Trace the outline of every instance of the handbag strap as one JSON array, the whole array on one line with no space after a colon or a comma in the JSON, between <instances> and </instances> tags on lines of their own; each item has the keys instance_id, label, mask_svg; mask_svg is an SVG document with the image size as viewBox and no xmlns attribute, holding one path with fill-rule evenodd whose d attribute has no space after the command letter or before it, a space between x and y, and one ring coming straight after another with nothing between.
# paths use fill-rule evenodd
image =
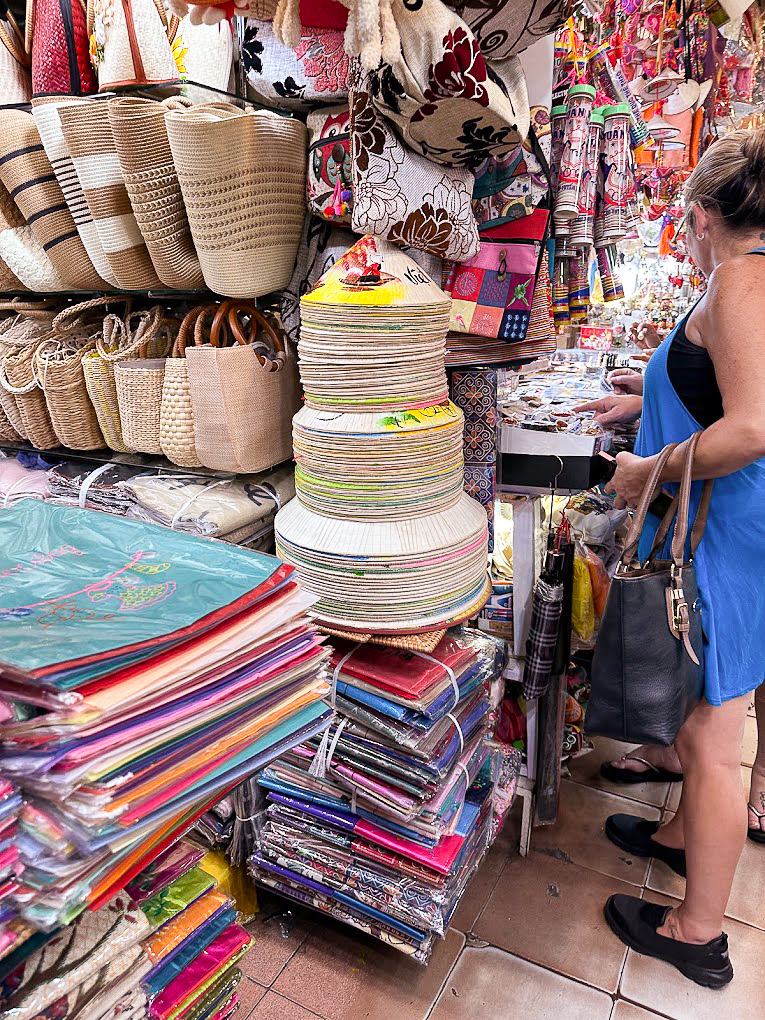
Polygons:
<instances>
[{"instance_id":1,"label":"handbag strap","mask_svg":"<svg viewBox=\"0 0 765 1020\"><path fill-rule=\"evenodd\" d=\"M690 553L694 558L704 532L714 484L714 480L705 480L701 498L691 533ZM679 501L679 494L676 493L657 530L649 560L653 560L663 546L676 513Z\"/></svg>"},{"instance_id":2,"label":"handbag strap","mask_svg":"<svg viewBox=\"0 0 765 1020\"><path fill-rule=\"evenodd\" d=\"M672 559L676 567L680 568L684 565L685 555L685 544L689 527L690 500L693 477L693 467L696 448L702 432L698 430L690 439L686 448L679 493L678 509L675 520L675 526L671 550ZM700 524L700 538L706 524L706 514Z\"/></svg>"},{"instance_id":3,"label":"handbag strap","mask_svg":"<svg viewBox=\"0 0 765 1020\"><path fill-rule=\"evenodd\" d=\"M111 296L101 296L69 306L57 315L53 320L52 327L54 332L62 336L75 332L83 327L88 310L104 307L118 299L125 302L125 315L129 312L133 300L129 297L122 298Z\"/></svg>"},{"instance_id":4,"label":"handbag strap","mask_svg":"<svg viewBox=\"0 0 765 1020\"><path fill-rule=\"evenodd\" d=\"M644 527L649 505L660 480L661 474L669 458L679 444L669 444L659 454L644 489L628 534L622 559L624 565L629 566L635 563L639 541Z\"/></svg>"}]
</instances>

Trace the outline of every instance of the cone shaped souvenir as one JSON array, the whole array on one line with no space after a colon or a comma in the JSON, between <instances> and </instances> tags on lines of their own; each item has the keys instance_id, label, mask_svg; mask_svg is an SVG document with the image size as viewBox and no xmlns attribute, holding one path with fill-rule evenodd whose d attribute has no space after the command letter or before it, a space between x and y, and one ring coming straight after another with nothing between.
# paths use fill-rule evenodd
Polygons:
<instances>
[{"instance_id":1,"label":"cone shaped souvenir","mask_svg":"<svg viewBox=\"0 0 765 1020\"><path fill-rule=\"evenodd\" d=\"M450 300L412 260L389 243L367 235L333 265L301 301L300 368L307 403L293 421L297 498L280 511L275 522L277 553L296 568L306 588L320 596L314 613L324 625L364 633L417 633L455 624L474 615L487 600L487 511L463 491L463 415L448 399L444 355L450 315Z\"/></svg>"}]
</instances>

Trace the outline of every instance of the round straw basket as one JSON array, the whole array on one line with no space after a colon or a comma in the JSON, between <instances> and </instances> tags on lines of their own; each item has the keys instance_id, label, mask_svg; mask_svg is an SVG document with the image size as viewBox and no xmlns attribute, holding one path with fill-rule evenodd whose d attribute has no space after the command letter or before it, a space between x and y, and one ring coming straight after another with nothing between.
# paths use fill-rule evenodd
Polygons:
<instances>
[{"instance_id":1,"label":"round straw basket","mask_svg":"<svg viewBox=\"0 0 765 1020\"><path fill-rule=\"evenodd\" d=\"M249 299L286 288L292 273L305 214L306 128L302 123L267 111L243 113L235 107L218 104L198 106L186 111L170 110L165 114L168 137L189 220L192 235L207 286L216 293L239 298Z\"/></svg>"},{"instance_id":2,"label":"round straw basket","mask_svg":"<svg viewBox=\"0 0 765 1020\"><path fill-rule=\"evenodd\" d=\"M202 463L197 456L195 445L195 428L187 362L185 352L186 346L197 318L207 310L204 305L191 310L183 320L173 350L173 356L166 360L160 414L160 444L162 453L173 463L183 467L201 467Z\"/></svg>"},{"instance_id":3,"label":"round straw basket","mask_svg":"<svg viewBox=\"0 0 765 1020\"><path fill-rule=\"evenodd\" d=\"M204 287L204 280L192 239L185 207L168 140L165 124L166 105L152 100L130 97L120 97L109 101L109 116L120 165L134 215L158 276L165 286L176 289L200 289Z\"/></svg>"},{"instance_id":4,"label":"round straw basket","mask_svg":"<svg viewBox=\"0 0 765 1020\"><path fill-rule=\"evenodd\" d=\"M40 388L35 375L35 359L38 346L44 340L36 338L12 350L4 357L0 371L0 386L8 392L14 395L26 437L35 448L43 450L52 449L60 445L53 427L44 394Z\"/></svg>"},{"instance_id":5,"label":"round straw basket","mask_svg":"<svg viewBox=\"0 0 765 1020\"><path fill-rule=\"evenodd\" d=\"M88 396L82 364L84 355L95 349L95 339L83 337L55 337L41 343L36 352L36 374L45 395L53 429L62 445L74 450L92 450L105 448L105 443L94 407Z\"/></svg>"}]
</instances>

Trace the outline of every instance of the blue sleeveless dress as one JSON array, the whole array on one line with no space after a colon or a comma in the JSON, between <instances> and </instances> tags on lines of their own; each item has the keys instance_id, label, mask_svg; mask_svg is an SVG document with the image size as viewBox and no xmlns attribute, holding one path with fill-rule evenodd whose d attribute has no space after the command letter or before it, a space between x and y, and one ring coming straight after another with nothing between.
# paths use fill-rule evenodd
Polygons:
<instances>
[{"instance_id":1,"label":"blue sleeveless dress","mask_svg":"<svg viewBox=\"0 0 765 1020\"><path fill-rule=\"evenodd\" d=\"M706 529L694 560L702 604L702 616L705 639L705 700L715 706L753 691L765 678L765 458L715 481ZM657 453L670 442L683 442L701 428L680 399L669 378L667 366L668 351L679 327L679 323L654 354L645 371L643 409L635 453L646 458ZM642 562L649 556L659 521L650 515L641 538L639 553ZM694 482L691 511L695 515L703 483ZM662 555L669 558L670 535ZM666 485L667 491L676 492L678 485Z\"/></svg>"}]
</instances>

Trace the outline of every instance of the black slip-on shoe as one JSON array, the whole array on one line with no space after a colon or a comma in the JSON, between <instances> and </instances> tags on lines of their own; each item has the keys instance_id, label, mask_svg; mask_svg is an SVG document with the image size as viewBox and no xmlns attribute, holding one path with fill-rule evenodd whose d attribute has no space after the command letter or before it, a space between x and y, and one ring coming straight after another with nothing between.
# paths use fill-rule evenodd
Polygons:
<instances>
[{"instance_id":1,"label":"black slip-on shoe","mask_svg":"<svg viewBox=\"0 0 765 1020\"><path fill-rule=\"evenodd\" d=\"M729 956L727 935L723 933L706 944L696 945L680 941L657 934L657 930L664 922L671 908L642 900L637 897L620 894L609 897L604 910L605 917L612 930L624 944L638 953L664 961L676 967L682 974L700 985L713 989L722 988L733 979L733 969Z\"/></svg>"},{"instance_id":2,"label":"black slip-on shoe","mask_svg":"<svg viewBox=\"0 0 765 1020\"><path fill-rule=\"evenodd\" d=\"M685 851L664 846L653 839L660 826L659 822L625 814L615 814L608 818L605 825L605 834L615 845L633 855L640 857L653 857L664 862L680 876L686 877L686 864Z\"/></svg>"},{"instance_id":3,"label":"black slip-on shoe","mask_svg":"<svg viewBox=\"0 0 765 1020\"><path fill-rule=\"evenodd\" d=\"M668 770L662 767L655 766L643 759L633 758L634 760L646 765L646 769L639 771L626 768L620 768L610 762L601 764L600 775L608 781L624 785L634 785L644 783L671 783L682 782L683 774Z\"/></svg>"}]
</instances>

